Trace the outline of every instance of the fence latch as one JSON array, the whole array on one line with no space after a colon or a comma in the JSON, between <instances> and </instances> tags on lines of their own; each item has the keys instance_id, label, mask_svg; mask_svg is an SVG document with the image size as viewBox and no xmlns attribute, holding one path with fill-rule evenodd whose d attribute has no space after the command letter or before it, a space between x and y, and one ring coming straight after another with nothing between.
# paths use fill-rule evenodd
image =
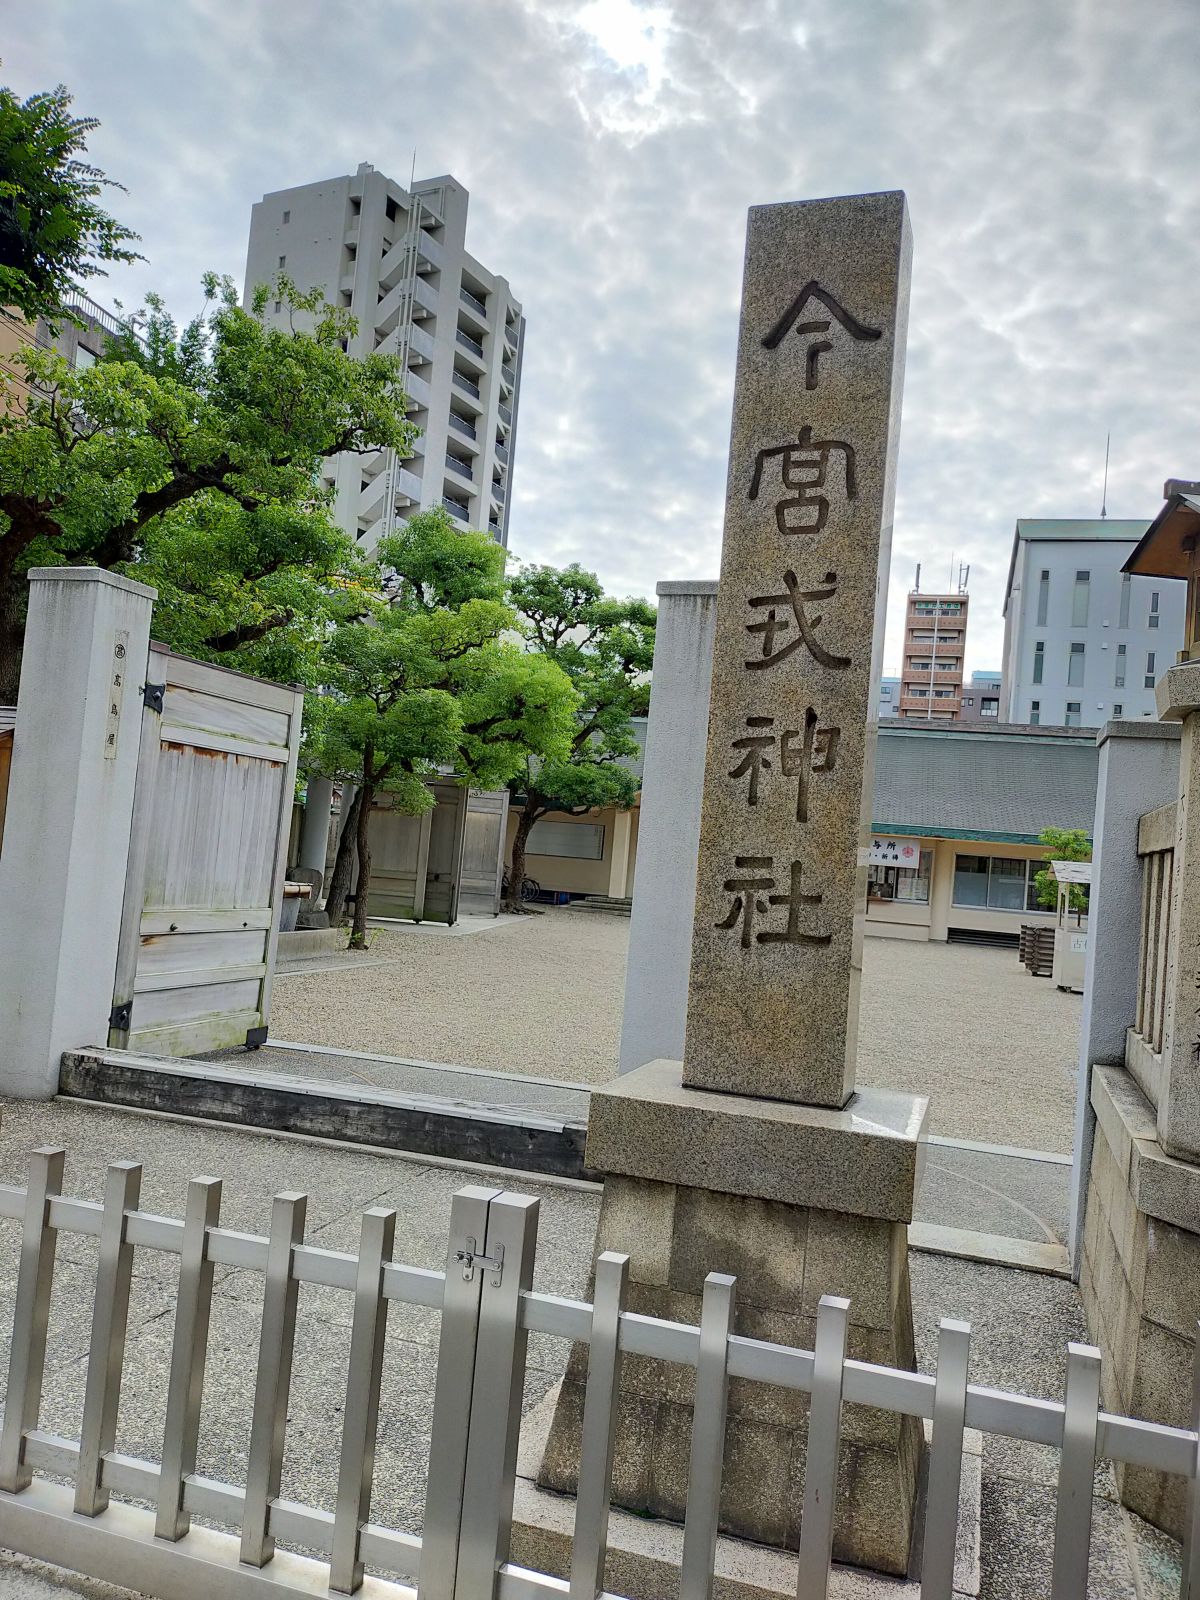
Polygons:
<instances>
[{"instance_id":1,"label":"fence latch","mask_svg":"<svg viewBox=\"0 0 1200 1600\"><path fill-rule=\"evenodd\" d=\"M114 1007L110 1013L109 1020L109 1029L115 1031L128 1034L131 1027L132 1001L127 1001Z\"/></svg>"},{"instance_id":2,"label":"fence latch","mask_svg":"<svg viewBox=\"0 0 1200 1600\"><path fill-rule=\"evenodd\" d=\"M143 687L143 703L145 708L159 714L163 714L166 683L152 684L148 682Z\"/></svg>"},{"instance_id":3,"label":"fence latch","mask_svg":"<svg viewBox=\"0 0 1200 1600\"><path fill-rule=\"evenodd\" d=\"M495 1256L490 1257L477 1252L477 1241L473 1237L467 1239L465 1249L456 1251L456 1259L463 1264L463 1279L467 1282L472 1282L476 1264L492 1270L493 1275L490 1281L493 1286L499 1286L502 1281L504 1254L504 1245L497 1246Z\"/></svg>"}]
</instances>

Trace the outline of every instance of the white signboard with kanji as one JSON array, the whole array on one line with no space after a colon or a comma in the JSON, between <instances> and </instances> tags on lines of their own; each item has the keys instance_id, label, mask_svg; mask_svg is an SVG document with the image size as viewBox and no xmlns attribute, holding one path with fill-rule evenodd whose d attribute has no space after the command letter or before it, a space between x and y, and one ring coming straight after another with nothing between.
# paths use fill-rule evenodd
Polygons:
<instances>
[{"instance_id":1,"label":"white signboard with kanji","mask_svg":"<svg viewBox=\"0 0 1200 1600\"><path fill-rule=\"evenodd\" d=\"M881 837L872 837L868 858L868 865L893 865L915 870L919 867L920 855L920 843L912 839Z\"/></svg>"}]
</instances>

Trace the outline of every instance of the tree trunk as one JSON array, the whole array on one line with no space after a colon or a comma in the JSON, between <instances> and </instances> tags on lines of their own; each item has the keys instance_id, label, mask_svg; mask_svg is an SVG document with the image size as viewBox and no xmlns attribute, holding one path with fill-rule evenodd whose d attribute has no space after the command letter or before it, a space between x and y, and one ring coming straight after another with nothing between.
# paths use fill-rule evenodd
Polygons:
<instances>
[{"instance_id":1,"label":"tree trunk","mask_svg":"<svg viewBox=\"0 0 1200 1600\"><path fill-rule=\"evenodd\" d=\"M526 806L518 820L512 844L508 883L504 904L507 911L515 913L523 913L522 889L525 878L525 862L527 841L533 825L542 813L527 802Z\"/></svg>"},{"instance_id":2,"label":"tree trunk","mask_svg":"<svg viewBox=\"0 0 1200 1600\"><path fill-rule=\"evenodd\" d=\"M22 608L24 579L17 581L10 575L7 582L0 582L0 705L15 706L17 702L23 639L25 626Z\"/></svg>"},{"instance_id":3,"label":"tree trunk","mask_svg":"<svg viewBox=\"0 0 1200 1600\"><path fill-rule=\"evenodd\" d=\"M360 792L356 827L358 868L353 923L348 948L365 950L367 946L366 934L368 895L370 882L371 862L369 838L370 808L373 796L373 785L364 774L364 780Z\"/></svg>"},{"instance_id":4,"label":"tree trunk","mask_svg":"<svg viewBox=\"0 0 1200 1600\"><path fill-rule=\"evenodd\" d=\"M328 915L331 927L336 927L344 919L346 902L350 889L357 832L357 819L361 790L357 790L343 819L325 908Z\"/></svg>"}]
</instances>

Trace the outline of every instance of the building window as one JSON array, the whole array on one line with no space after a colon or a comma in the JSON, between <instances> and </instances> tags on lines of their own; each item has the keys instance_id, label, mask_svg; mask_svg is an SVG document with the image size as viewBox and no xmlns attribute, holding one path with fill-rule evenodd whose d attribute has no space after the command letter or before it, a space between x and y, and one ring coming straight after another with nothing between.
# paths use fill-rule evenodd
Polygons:
<instances>
[{"instance_id":1,"label":"building window","mask_svg":"<svg viewBox=\"0 0 1200 1600\"><path fill-rule=\"evenodd\" d=\"M276 300L274 303L274 312L277 314L281 313L282 308L282 304L281 300Z\"/></svg>"},{"instance_id":2,"label":"building window","mask_svg":"<svg viewBox=\"0 0 1200 1600\"><path fill-rule=\"evenodd\" d=\"M1036 726L1040 724L1040 700L1031 700L1030 719L1030 725Z\"/></svg>"},{"instance_id":3,"label":"building window","mask_svg":"<svg viewBox=\"0 0 1200 1600\"><path fill-rule=\"evenodd\" d=\"M1122 574L1119 608L1119 626L1126 629L1129 625L1131 584L1131 574Z\"/></svg>"},{"instance_id":4,"label":"building window","mask_svg":"<svg viewBox=\"0 0 1200 1600\"><path fill-rule=\"evenodd\" d=\"M1126 644L1122 643L1117 645L1114 682L1114 687L1121 688L1125 687L1126 661L1127 648Z\"/></svg>"},{"instance_id":5,"label":"building window","mask_svg":"<svg viewBox=\"0 0 1200 1600\"><path fill-rule=\"evenodd\" d=\"M1033 878L1042 866L1043 862L1014 858L956 855L953 890L953 905L967 908L1019 912L1036 907L1036 893L1032 885Z\"/></svg>"},{"instance_id":6,"label":"building window","mask_svg":"<svg viewBox=\"0 0 1200 1600\"><path fill-rule=\"evenodd\" d=\"M1153 591L1150 597L1150 601L1148 623L1149 628L1154 629L1158 629L1160 616L1159 607L1159 591Z\"/></svg>"},{"instance_id":7,"label":"building window","mask_svg":"<svg viewBox=\"0 0 1200 1600\"><path fill-rule=\"evenodd\" d=\"M982 698L980 708L980 716L986 718L998 718L998 700L991 698Z\"/></svg>"},{"instance_id":8,"label":"building window","mask_svg":"<svg viewBox=\"0 0 1200 1600\"><path fill-rule=\"evenodd\" d=\"M282 216L282 221L283 225L288 225L290 222L290 210L284 210Z\"/></svg>"},{"instance_id":9,"label":"building window","mask_svg":"<svg viewBox=\"0 0 1200 1600\"><path fill-rule=\"evenodd\" d=\"M1112 710L1114 718L1120 718L1123 714L1123 703L1114 703Z\"/></svg>"},{"instance_id":10,"label":"building window","mask_svg":"<svg viewBox=\"0 0 1200 1600\"><path fill-rule=\"evenodd\" d=\"M95 365L98 358L95 352L82 344L77 344L73 364L75 370L80 371L85 370Z\"/></svg>"},{"instance_id":11,"label":"building window","mask_svg":"<svg viewBox=\"0 0 1200 1600\"><path fill-rule=\"evenodd\" d=\"M527 843L527 852L534 855L580 859L603 860L605 827L601 824L573 823L541 819L532 826Z\"/></svg>"},{"instance_id":12,"label":"building window","mask_svg":"<svg viewBox=\"0 0 1200 1600\"><path fill-rule=\"evenodd\" d=\"M876 864L868 866L868 903L876 903L892 901L910 904L929 904L932 867L932 850L920 849L918 868L906 868L892 865Z\"/></svg>"},{"instance_id":13,"label":"building window","mask_svg":"<svg viewBox=\"0 0 1200 1600\"><path fill-rule=\"evenodd\" d=\"M1032 681L1036 684L1041 684L1043 680L1044 658L1044 641L1037 641L1035 645Z\"/></svg>"},{"instance_id":14,"label":"building window","mask_svg":"<svg viewBox=\"0 0 1200 1600\"><path fill-rule=\"evenodd\" d=\"M286 256L282 254L278 257L278 268L281 269L285 268L286 262Z\"/></svg>"},{"instance_id":15,"label":"building window","mask_svg":"<svg viewBox=\"0 0 1200 1600\"><path fill-rule=\"evenodd\" d=\"M1067 681L1069 686L1082 686L1084 680L1085 658L1085 645L1081 642L1071 642L1069 652Z\"/></svg>"},{"instance_id":16,"label":"building window","mask_svg":"<svg viewBox=\"0 0 1200 1600\"><path fill-rule=\"evenodd\" d=\"M1040 574L1037 607L1037 626L1042 627L1047 626L1050 575L1049 570L1042 570Z\"/></svg>"},{"instance_id":17,"label":"building window","mask_svg":"<svg viewBox=\"0 0 1200 1600\"><path fill-rule=\"evenodd\" d=\"M1076 571L1072 600L1072 627L1086 627L1088 622L1090 575L1090 571Z\"/></svg>"},{"instance_id":18,"label":"building window","mask_svg":"<svg viewBox=\"0 0 1200 1600\"><path fill-rule=\"evenodd\" d=\"M1076 727L1081 725L1081 702L1066 702L1066 708L1064 725L1068 727Z\"/></svg>"},{"instance_id":19,"label":"building window","mask_svg":"<svg viewBox=\"0 0 1200 1600\"><path fill-rule=\"evenodd\" d=\"M1155 652L1151 651L1147 653L1146 664L1146 669L1144 679L1144 687L1148 689L1153 689L1155 685Z\"/></svg>"}]
</instances>

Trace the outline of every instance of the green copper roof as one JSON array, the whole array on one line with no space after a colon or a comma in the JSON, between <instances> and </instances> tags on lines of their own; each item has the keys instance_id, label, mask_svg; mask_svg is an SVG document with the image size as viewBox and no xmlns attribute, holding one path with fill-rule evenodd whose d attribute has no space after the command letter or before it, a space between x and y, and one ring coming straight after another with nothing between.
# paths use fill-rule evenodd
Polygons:
<instances>
[{"instance_id":1,"label":"green copper roof","mask_svg":"<svg viewBox=\"0 0 1200 1600\"><path fill-rule=\"evenodd\" d=\"M1017 536L1028 540L1091 540L1138 541L1148 529L1150 519L1133 520L1107 519L1041 519L1019 518L1016 523Z\"/></svg>"}]
</instances>

